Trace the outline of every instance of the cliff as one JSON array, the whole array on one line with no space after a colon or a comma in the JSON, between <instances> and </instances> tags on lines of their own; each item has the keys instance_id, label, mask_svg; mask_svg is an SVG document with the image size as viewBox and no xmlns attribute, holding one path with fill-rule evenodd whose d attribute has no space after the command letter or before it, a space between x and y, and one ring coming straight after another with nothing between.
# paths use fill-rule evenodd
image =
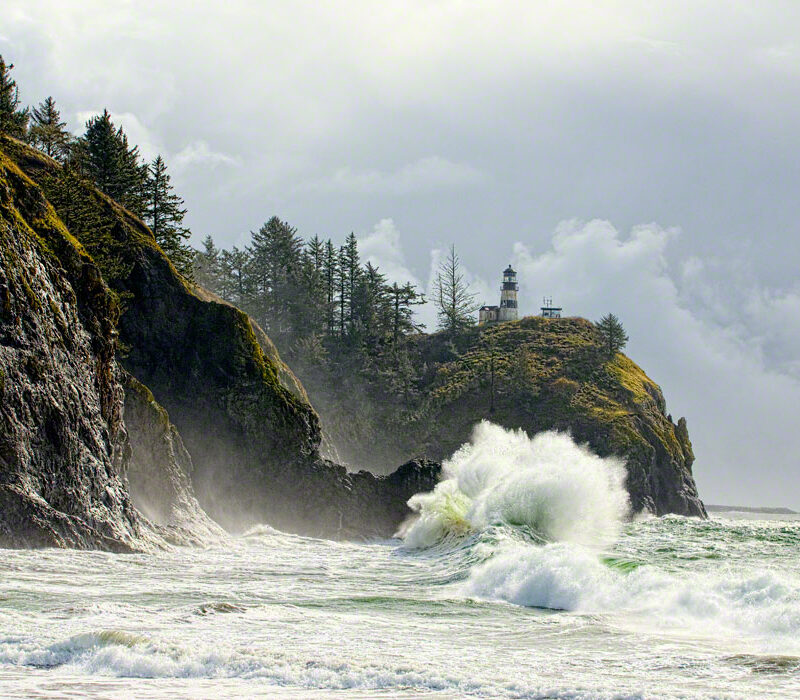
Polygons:
<instances>
[{"instance_id":1,"label":"cliff","mask_svg":"<svg viewBox=\"0 0 800 700\"><path fill-rule=\"evenodd\" d=\"M438 462L412 459L423 454L440 461L468 439L472 426L482 418L532 433L547 429L568 430L599 453L624 456L628 469L628 487L635 510L705 515L691 475L693 456L685 420L672 423L659 388L626 356L605 357L595 326L583 319L531 319L468 331L454 340L441 333L411 339L409 378L400 392L364 382L358 372L345 372L326 386L312 378L312 400L323 407L326 427L335 444L353 463L373 471L406 462L388 477L350 471L319 456L322 428L303 385L281 359L273 343L245 313L181 278L143 223L119 205L42 154L3 136L0 148L0 545L93 547L131 549L204 541L209 537L263 523L301 534L338 538L391 536L409 512L405 502L416 492L432 490L441 472Z\"/></svg>"},{"instance_id":2,"label":"cliff","mask_svg":"<svg viewBox=\"0 0 800 700\"><path fill-rule=\"evenodd\" d=\"M143 544L147 536L124 486L129 447L122 418L123 392L114 356L117 307L98 270L79 242L68 233L38 188L4 155L0 152L0 546L60 546L126 549Z\"/></svg>"},{"instance_id":3,"label":"cliff","mask_svg":"<svg viewBox=\"0 0 800 700\"><path fill-rule=\"evenodd\" d=\"M24 180L20 190L23 199L34 192L59 230L75 244L112 309L104 318L103 373L114 380L102 391L115 394L114 408L106 422L120 434L116 467L119 497L129 513L130 540L142 536L135 524L141 522L160 538L180 540L190 528L212 529L204 514L233 532L262 522L295 532L334 537L391 535L408 512L404 502L418 489L431 489L439 473L436 465L409 466L390 479L348 474L345 469L320 458L318 450L321 438L318 416L308 401L304 388L283 362L268 337L242 311L185 282L162 252L145 225L122 207L42 154L5 136L0 141L7 162ZM64 454L59 463L66 483L77 477L70 459ZM69 406L78 398L61 396L57 382L47 385L48 393ZM17 423L26 423L26 394L14 408ZM122 413L123 396L131 436L128 440ZM86 343L98 345L97 330L92 328ZM51 340L42 333L35 341L46 348ZM49 306L41 311L48 323L54 323ZM16 260L7 260L3 269L16 271ZM86 541L84 546L105 546L98 540ZM138 514L131 505L137 505L148 518ZM114 541L126 539L116 532Z\"/></svg>"},{"instance_id":4,"label":"cliff","mask_svg":"<svg viewBox=\"0 0 800 700\"><path fill-rule=\"evenodd\" d=\"M321 381L319 373L300 374L314 403L321 412L323 425L347 462L379 471L417 454L441 461L467 440L475 423L484 418L508 428L522 428L530 434L552 429L570 432L578 442L587 443L599 456L616 455L625 459L628 473L627 486L634 511L706 516L691 473L694 457L685 418L673 423L660 388L631 360L620 352L610 359L605 353L596 326L585 319L529 317L518 321L471 329L453 339L443 333L417 336L412 340L408 358L415 378L405 399L397 392L391 401L387 387L353 379Z\"/></svg>"}]
</instances>

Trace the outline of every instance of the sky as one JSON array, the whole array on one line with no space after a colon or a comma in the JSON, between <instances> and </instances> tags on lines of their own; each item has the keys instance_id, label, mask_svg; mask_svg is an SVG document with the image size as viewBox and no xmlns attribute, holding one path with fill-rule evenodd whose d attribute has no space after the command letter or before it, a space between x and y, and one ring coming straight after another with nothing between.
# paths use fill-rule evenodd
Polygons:
<instances>
[{"instance_id":1,"label":"sky","mask_svg":"<svg viewBox=\"0 0 800 700\"><path fill-rule=\"evenodd\" d=\"M595 319L611 311L621 318L631 339L626 351L663 388L672 417L686 416L696 455L695 476L705 502L800 507L800 27L800 4L794 0L550 1L383 0L164 2L5 0L0 8L0 52L15 68L23 101L35 104L51 94L76 133L88 117L107 107L147 158L162 153L187 206L196 244L208 233L223 247L246 244L250 232L275 214L305 234L341 240L354 230L365 254L392 278L428 287L441 253L454 243L479 302L498 303L501 272L510 261L520 273L520 312L535 314L548 295L569 314ZM432 328L436 317L428 307L423 317Z\"/></svg>"}]
</instances>

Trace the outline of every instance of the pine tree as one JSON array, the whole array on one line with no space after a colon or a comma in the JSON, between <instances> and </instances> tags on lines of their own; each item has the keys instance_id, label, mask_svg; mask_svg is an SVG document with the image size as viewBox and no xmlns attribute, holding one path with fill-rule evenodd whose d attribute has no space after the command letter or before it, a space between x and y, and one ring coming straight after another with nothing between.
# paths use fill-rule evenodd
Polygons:
<instances>
[{"instance_id":1,"label":"pine tree","mask_svg":"<svg viewBox=\"0 0 800 700\"><path fill-rule=\"evenodd\" d=\"M337 292L336 281L338 278L338 259L335 248L331 240L329 238L325 244L323 261L322 262L322 275L325 292L326 307L325 310L326 320L325 325L328 336L331 337L335 334L336 312L336 298Z\"/></svg>"},{"instance_id":2,"label":"pine tree","mask_svg":"<svg viewBox=\"0 0 800 700\"><path fill-rule=\"evenodd\" d=\"M350 333L354 342L365 342L374 347L383 339L388 332L389 311L388 296L385 276L371 262L367 262L358 278L351 302L351 328Z\"/></svg>"},{"instance_id":3,"label":"pine tree","mask_svg":"<svg viewBox=\"0 0 800 700\"><path fill-rule=\"evenodd\" d=\"M299 275L301 260L302 241L294 228L273 215L257 232L252 234L251 252L254 287L254 305L260 325L277 336L285 336L291 332L293 316L300 302Z\"/></svg>"},{"instance_id":4,"label":"pine tree","mask_svg":"<svg viewBox=\"0 0 800 700\"><path fill-rule=\"evenodd\" d=\"M306 242L302 252L299 279L299 295L294 324L297 336L320 335L324 333L328 316L327 311L327 293L323 272L325 253L325 245L316 235Z\"/></svg>"},{"instance_id":5,"label":"pine tree","mask_svg":"<svg viewBox=\"0 0 800 700\"><path fill-rule=\"evenodd\" d=\"M448 256L439 266L434 291L439 323L439 327L451 333L458 333L475 323L474 313L479 308L475 301L475 294L471 293L462 273L460 261L454 246L451 246Z\"/></svg>"},{"instance_id":6,"label":"pine tree","mask_svg":"<svg viewBox=\"0 0 800 700\"><path fill-rule=\"evenodd\" d=\"M596 325L600 333L604 347L609 357L612 357L624 347L629 339L619 319L613 314L609 313L600 320Z\"/></svg>"},{"instance_id":7,"label":"pine tree","mask_svg":"<svg viewBox=\"0 0 800 700\"><path fill-rule=\"evenodd\" d=\"M190 279L193 272L193 252L187 242L192 233L182 224L186 211L183 199L174 193L167 167L162 157L158 155L149 166L144 192L144 219L150 228L157 242L173 263L178 271Z\"/></svg>"},{"instance_id":8,"label":"pine tree","mask_svg":"<svg viewBox=\"0 0 800 700\"><path fill-rule=\"evenodd\" d=\"M392 342L396 344L401 337L409 333L420 332L425 324L416 324L413 320L413 306L425 303L424 296L417 291L415 285L409 282L402 286L395 283L387 290L391 301L391 332Z\"/></svg>"},{"instance_id":9,"label":"pine tree","mask_svg":"<svg viewBox=\"0 0 800 700\"><path fill-rule=\"evenodd\" d=\"M342 260L347 280L348 294L348 299L351 300L354 298L361 273L361 269L360 256L358 250L357 240L355 235L352 231L348 236L343 247L343 255Z\"/></svg>"},{"instance_id":10,"label":"pine tree","mask_svg":"<svg viewBox=\"0 0 800 700\"><path fill-rule=\"evenodd\" d=\"M202 249L195 252L194 259L194 278L197 283L204 288L218 295L223 296L220 292L220 251L216 246L211 235L209 235L202 242Z\"/></svg>"},{"instance_id":11,"label":"pine tree","mask_svg":"<svg viewBox=\"0 0 800 700\"><path fill-rule=\"evenodd\" d=\"M56 107L55 102L52 97L48 97L38 107L33 109L29 136L32 144L49 156L64 164L69 153L70 142L72 137L66 128L66 123L61 120L60 112Z\"/></svg>"},{"instance_id":12,"label":"pine tree","mask_svg":"<svg viewBox=\"0 0 800 700\"><path fill-rule=\"evenodd\" d=\"M348 294L349 287L348 282L347 257L344 246L339 248L337 258L337 287L339 319L338 331L341 338L346 335L347 325L349 317L350 305L351 298Z\"/></svg>"},{"instance_id":13,"label":"pine tree","mask_svg":"<svg viewBox=\"0 0 800 700\"><path fill-rule=\"evenodd\" d=\"M80 166L101 191L108 195L137 215L144 214L144 193L148 170L147 166L140 163L138 147L130 147L122 127L116 128L108 111L104 110L103 114L92 118L86 124L86 132L79 142L79 156L77 160Z\"/></svg>"},{"instance_id":14,"label":"pine tree","mask_svg":"<svg viewBox=\"0 0 800 700\"><path fill-rule=\"evenodd\" d=\"M112 235L113 221L108 217L104 216L91 198L87 196L87 189L92 185L70 166L65 169L43 176L41 184L48 199L71 234L78 238L101 268L107 281L126 278L132 269L132 264L129 260L129 252L123 243L119 241Z\"/></svg>"},{"instance_id":15,"label":"pine tree","mask_svg":"<svg viewBox=\"0 0 800 700\"><path fill-rule=\"evenodd\" d=\"M241 250L235 246L229 251L225 250L221 251L221 260L222 276L220 296L233 303L243 308L249 307L250 302L249 275L250 255L247 250Z\"/></svg>"},{"instance_id":16,"label":"pine tree","mask_svg":"<svg viewBox=\"0 0 800 700\"><path fill-rule=\"evenodd\" d=\"M16 83L11 77L10 72L14 68L14 64L6 64L1 54L0 57L0 134L5 134L22 140L26 139L29 116L29 112L27 108L20 109L19 91Z\"/></svg>"}]
</instances>

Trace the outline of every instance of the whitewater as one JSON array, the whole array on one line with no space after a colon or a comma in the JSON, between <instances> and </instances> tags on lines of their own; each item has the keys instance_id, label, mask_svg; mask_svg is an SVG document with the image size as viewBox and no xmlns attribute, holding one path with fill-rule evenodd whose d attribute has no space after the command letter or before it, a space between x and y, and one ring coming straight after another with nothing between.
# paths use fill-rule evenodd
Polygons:
<instances>
[{"instance_id":1,"label":"whitewater","mask_svg":"<svg viewBox=\"0 0 800 700\"><path fill-rule=\"evenodd\" d=\"M545 433L532 437L484 423L444 467L444 476L433 493L415 495L410 504L415 513L391 541L343 543L286 534L266 526L208 542L205 547L127 554L54 550L3 550L0 559L0 696L11 698L339 697L656 698L800 698L800 518L793 516L716 515L707 521L675 517L629 519L622 462L597 457L562 434Z\"/></svg>"}]
</instances>

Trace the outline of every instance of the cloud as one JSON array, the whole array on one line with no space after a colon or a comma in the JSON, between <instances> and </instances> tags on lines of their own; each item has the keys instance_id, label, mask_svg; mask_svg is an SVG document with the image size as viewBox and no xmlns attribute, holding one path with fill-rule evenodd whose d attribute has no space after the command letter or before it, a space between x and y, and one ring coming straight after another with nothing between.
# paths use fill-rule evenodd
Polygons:
<instances>
[{"instance_id":1,"label":"cloud","mask_svg":"<svg viewBox=\"0 0 800 700\"><path fill-rule=\"evenodd\" d=\"M379 268L382 273L386 275L389 282L396 282L401 285L409 281L420 287L420 282L407 265L404 252L400 242L400 234L392 218L384 218L377 223L370 234L358 238L359 249L363 260L368 261Z\"/></svg>"},{"instance_id":2,"label":"cloud","mask_svg":"<svg viewBox=\"0 0 800 700\"><path fill-rule=\"evenodd\" d=\"M310 182L306 187L317 190L363 194L374 194L385 193L399 195L443 189L469 187L480 183L486 178L482 172L467 163L458 163L439 156L429 156L407 164L394 171L366 170L355 170L349 167L344 167L337 170L329 177Z\"/></svg>"},{"instance_id":3,"label":"cloud","mask_svg":"<svg viewBox=\"0 0 800 700\"><path fill-rule=\"evenodd\" d=\"M173 157L176 168L183 169L193 166L206 166L214 168L220 165L225 165L234 166L239 164L238 159L224 153L212 150L205 140L199 140L190 143L186 146Z\"/></svg>"},{"instance_id":4,"label":"cloud","mask_svg":"<svg viewBox=\"0 0 800 700\"><path fill-rule=\"evenodd\" d=\"M796 483L797 455L800 450L796 409L800 402L800 382L788 367L769 362L763 343L776 342L774 324L765 323L754 329L745 321L738 326L716 321L721 312L705 296L691 294L696 285L681 291L682 277L672 273L664 254L680 233L652 224L634 227L626 237L608 222L596 220L586 223L571 221L561 223L552 238L550 249L536 254L524 243L516 243L514 257L522 285L521 298L531 313L534 303L526 297L550 290L568 314L596 319L611 310L621 318L631 338L627 351L664 389L669 408L676 415L687 415L697 458L695 473L702 496L710 500L775 503L790 498L788 505L800 505ZM763 290L754 308L767 314L775 312L797 318L798 305L795 293L776 293ZM683 276L702 277L704 262L695 256L682 266ZM798 343L800 325L792 325L791 342ZM758 342L753 339L760 335L771 340Z\"/></svg>"}]
</instances>

